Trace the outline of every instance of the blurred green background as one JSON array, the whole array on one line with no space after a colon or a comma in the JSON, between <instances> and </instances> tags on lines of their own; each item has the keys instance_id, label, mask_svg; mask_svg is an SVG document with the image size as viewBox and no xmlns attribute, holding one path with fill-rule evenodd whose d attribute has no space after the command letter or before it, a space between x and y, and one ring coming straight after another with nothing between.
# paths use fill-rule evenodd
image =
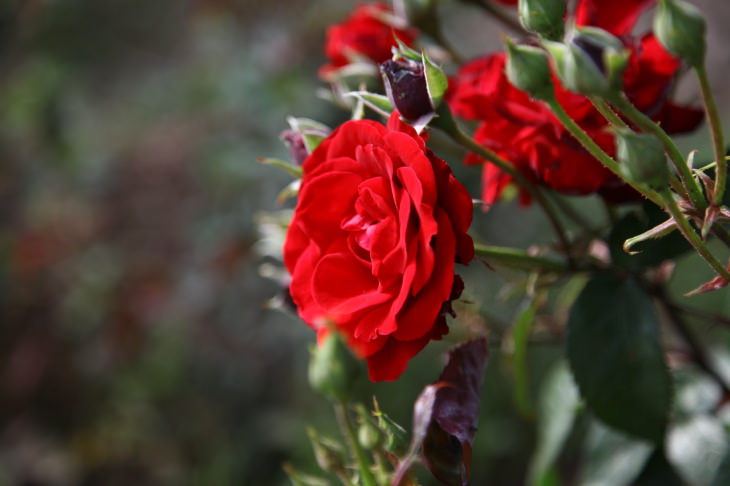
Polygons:
<instances>
[{"instance_id":1,"label":"blurred green background","mask_svg":"<svg viewBox=\"0 0 730 486\"><path fill-rule=\"evenodd\" d=\"M0 0L0 359L0 485L257 485L288 484L280 465L289 460L306 470L313 464L304 429L308 422L332 433L334 425L328 404L306 385L307 349L315 339L306 326L286 314L266 309L265 303L280 290L274 281L260 277L255 213L277 209L276 195L290 180L278 170L256 163L258 156L288 157L278 138L288 115L307 116L334 126L346 116L315 96L325 27L346 17L355 1L309 0ZM473 474L497 484L514 484L521 479L534 442L534 427L520 417L512 400L509 374L495 357L490 368ZM407 426L410 408L421 387L438 377L440 361L435 357L474 326L492 323L499 337L500 321L510 322L520 300L494 296L508 279L477 264L469 269L472 319L456 329L449 342L435 344L413 362L401 381L375 387L384 409ZM508 203L485 216L479 212L474 228L495 244L525 245L549 238L537 214ZM501 29L465 6L447 3L447 32L468 56L497 47ZM719 31L729 10L718 0L710 20L716 48L711 49L712 73L725 114L729 88L721 82L728 69L727 34ZM549 341L531 356L537 383L560 346ZM709 272L691 260L684 264L692 272L676 286L680 293L706 280ZM726 299L717 294L696 302L730 314ZM475 169L456 169L478 194ZM461 155L443 151L456 166ZM365 401L374 389L363 387Z\"/></svg>"}]
</instances>

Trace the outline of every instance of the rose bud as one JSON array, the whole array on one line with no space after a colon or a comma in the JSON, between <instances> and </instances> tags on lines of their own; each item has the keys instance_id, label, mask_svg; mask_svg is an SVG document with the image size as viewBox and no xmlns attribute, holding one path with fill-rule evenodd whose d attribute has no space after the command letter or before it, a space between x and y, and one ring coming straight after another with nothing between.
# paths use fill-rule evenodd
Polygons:
<instances>
[{"instance_id":1,"label":"rose bud","mask_svg":"<svg viewBox=\"0 0 730 486\"><path fill-rule=\"evenodd\" d=\"M556 40L561 39L564 33L564 19L567 9L565 0L520 0L518 6L519 18L520 22L525 29L549 40Z\"/></svg>"},{"instance_id":2,"label":"rose bud","mask_svg":"<svg viewBox=\"0 0 730 486\"><path fill-rule=\"evenodd\" d=\"M309 381L312 388L333 400L343 400L349 397L355 380L359 374L359 367L354 357L336 331L331 330L321 338L319 346L312 350L308 373Z\"/></svg>"},{"instance_id":3,"label":"rose bud","mask_svg":"<svg viewBox=\"0 0 730 486\"><path fill-rule=\"evenodd\" d=\"M367 450L374 450L382 444L384 438L383 433L374 422L370 414L364 406L358 405L357 409L359 427L358 428L358 441L363 448Z\"/></svg>"},{"instance_id":4,"label":"rose bud","mask_svg":"<svg viewBox=\"0 0 730 486\"><path fill-rule=\"evenodd\" d=\"M401 115L404 119L412 121L434 112L434 106L429 96L423 64L407 60L389 60L379 65L383 77L386 93L392 105Z\"/></svg>"},{"instance_id":5,"label":"rose bud","mask_svg":"<svg viewBox=\"0 0 730 486\"><path fill-rule=\"evenodd\" d=\"M516 44L507 37L505 41L507 49L507 60L505 71L510 82L516 87L528 93L533 99L548 100L554 97L554 86L552 81L548 59L544 51L536 47Z\"/></svg>"},{"instance_id":6,"label":"rose bud","mask_svg":"<svg viewBox=\"0 0 730 486\"><path fill-rule=\"evenodd\" d=\"M660 141L651 135L637 133L627 129L616 131L616 139L617 157L620 163L621 171L630 182L645 184L657 189L666 188L669 182L669 172L663 147Z\"/></svg>"},{"instance_id":7,"label":"rose bud","mask_svg":"<svg viewBox=\"0 0 730 486\"><path fill-rule=\"evenodd\" d=\"M619 39L604 30L593 27L584 27L577 30L567 44L545 41L545 46L555 59L555 65L557 73L564 85L570 90L586 96L598 96L605 97L613 95L619 91L621 87L623 73L627 66L630 53Z\"/></svg>"},{"instance_id":8,"label":"rose bud","mask_svg":"<svg viewBox=\"0 0 730 486\"><path fill-rule=\"evenodd\" d=\"M304 139L304 138L300 132L293 130L286 130L281 133L280 138L289 149L292 161L297 165L300 166L309 155Z\"/></svg>"},{"instance_id":9,"label":"rose bud","mask_svg":"<svg viewBox=\"0 0 730 486\"><path fill-rule=\"evenodd\" d=\"M700 11L693 5L681 0L660 0L659 8L654 19L654 32L661 43L667 50L693 67L701 66L704 62L706 51L706 41L705 37L706 23Z\"/></svg>"}]
</instances>

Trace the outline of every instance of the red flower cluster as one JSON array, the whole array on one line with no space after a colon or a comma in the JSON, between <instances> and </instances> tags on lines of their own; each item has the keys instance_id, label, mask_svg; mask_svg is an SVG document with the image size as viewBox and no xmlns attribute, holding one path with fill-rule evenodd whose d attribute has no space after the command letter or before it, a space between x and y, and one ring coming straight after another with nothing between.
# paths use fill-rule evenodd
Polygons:
<instances>
[{"instance_id":1,"label":"red flower cluster","mask_svg":"<svg viewBox=\"0 0 730 486\"><path fill-rule=\"evenodd\" d=\"M510 84L504 72L505 56L499 52L474 61L464 66L452 81L448 99L452 110L461 117L481 121L474 138L510 161L530 179L564 193L579 195L602 191L610 198L622 184L578 144L543 103L534 100ZM624 89L632 102L641 110L658 121L670 134L693 130L702 120L702 111L676 105L667 98L681 63L667 53L651 33L638 40L627 36L642 11L652 3L648 0L608 2L596 0L582 0L577 6L576 21L580 26L589 23L621 36L632 53L624 78ZM557 97L563 107L604 150L611 154L614 150L613 136L606 130L607 123L586 98L563 89L555 77ZM495 202L511 178L490 164L485 164L483 174L483 199L488 205ZM466 162L472 164L485 162L474 155L468 155ZM523 194L523 203L528 197Z\"/></svg>"},{"instance_id":2,"label":"red flower cluster","mask_svg":"<svg viewBox=\"0 0 730 486\"><path fill-rule=\"evenodd\" d=\"M305 161L299 198L284 248L285 263L292 276L290 292L301 317L321 334L328 332L324 322L333 321L359 356L367 359L370 377L374 381L396 379L405 369L409 360L432 339L438 339L448 331L444 317L450 302L461 292L461 280L454 275L454 262L466 263L474 256L473 242L466 233L472 218L472 199L444 161L434 156L413 128L401 122L396 111L385 126L369 120L349 121L335 130Z\"/></svg>"},{"instance_id":3,"label":"red flower cluster","mask_svg":"<svg viewBox=\"0 0 730 486\"><path fill-rule=\"evenodd\" d=\"M385 18L392 13L387 6L379 2L358 5L352 14L343 22L328 28L325 47L325 53L330 63L321 68L319 76L326 78L329 72L347 65L357 58L365 58L375 63L382 63L391 57L391 48L397 46L396 37L408 46L412 44L417 34L416 30L398 28L387 22Z\"/></svg>"}]
</instances>

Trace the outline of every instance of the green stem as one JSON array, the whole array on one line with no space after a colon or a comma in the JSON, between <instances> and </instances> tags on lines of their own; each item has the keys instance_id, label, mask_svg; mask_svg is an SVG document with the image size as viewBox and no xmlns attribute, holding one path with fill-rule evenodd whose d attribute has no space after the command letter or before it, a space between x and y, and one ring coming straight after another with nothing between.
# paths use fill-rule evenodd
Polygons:
<instances>
[{"instance_id":1,"label":"green stem","mask_svg":"<svg viewBox=\"0 0 730 486\"><path fill-rule=\"evenodd\" d=\"M709 81L707 70L703 64L695 69L699 81L713 144L716 163L716 174L713 204L718 206L722 204L724 192L725 192L727 176L727 161L725 157L723 130L714 96Z\"/></svg>"},{"instance_id":2,"label":"green stem","mask_svg":"<svg viewBox=\"0 0 730 486\"><path fill-rule=\"evenodd\" d=\"M517 20L510 16L502 9L498 7L488 0L463 0L467 3L471 3L480 7L505 26L515 32L515 33L524 34L524 30Z\"/></svg>"},{"instance_id":3,"label":"green stem","mask_svg":"<svg viewBox=\"0 0 730 486\"><path fill-rule=\"evenodd\" d=\"M451 135L458 143L479 156L496 165L499 169L508 174L516 181L519 186L528 191L545 212L562 246L570 258L571 252L571 245L564 229L558 217L556 212L540 189L529 181L523 174L507 161L494 152L480 144L460 130L455 134Z\"/></svg>"},{"instance_id":4,"label":"green stem","mask_svg":"<svg viewBox=\"0 0 730 486\"><path fill-rule=\"evenodd\" d=\"M355 429L344 402L338 402L334 404L336 414L340 427L348 442L357 462L360 474L362 486L378 486L370 467L369 461L357 438Z\"/></svg>"},{"instance_id":5,"label":"green stem","mask_svg":"<svg viewBox=\"0 0 730 486\"><path fill-rule=\"evenodd\" d=\"M661 194L663 200L668 211L677 223L678 228L685 238L718 275L727 280L730 280L730 273L710 251L704 242L683 215L677 203L669 191L665 190Z\"/></svg>"},{"instance_id":6,"label":"green stem","mask_svg":"<svg viewBox=\"0 0 730 486\"><path fill-rule=\"evenodd\" d=\"M439 128L447 134L457 143L482 158L495 165L501 170L509 175L524 189L529 192L545 213L570 261L572 262L571 244L555 210L540 189L529 180L509 162L491 150L482 145L461 130L453 118L447 106L444 102L439 108L438 115L432 122L432 126Z\"/></svg>"},{"instance_id":7,"label":"green stem","mask_svg":"<svg viewBox=\"0 0 730 486\"><path fill-rule=\"evenodd\" d=\"M616 114L609 104L602 99L597 97L588 97L594 106L614 128L625 129L629 129L629 127L620 116ZM686 191L683 187L681 183L673 173L670 178L670 183L674 191L686 198L689 197Z\"/></svg>"},{"instance_id":8,"label":"green stem","mask_svg":"<svg viewBox=\"0 0 730 486\"><path fill-rule=\"evenodd\" d=\"M546 102L558 119L563 125L581 144L588 152L618 177L624 180L617 162L606 153L565 111L555 97ZM645 197L659 206L662 206L661 200L655 192L645 187L632 184L632 187L639 192Z\"/></svg>"},{"instance_id":9,"label":"green stem","mask_svg":"<svg viewBox=\"0 0 730 486\"><path fill-rule=\"evenodd\" d=\"M629 127L620 116L615 113L608 103L606 103L603 99L593 96L594 97L589 97L589 99L597 110L600 112L609 123L615 127L618 127L628 129Z\"/></svg>"},{"instance_id":10,"label":"green stem","mask_svg":"<svg viewBox=\"0 0 730 486\"><path fill-rule=\"evenodd\" d=\"M611 100L612 104L633 123L643 131L654 135L661 141L678 172L691 201L695 208L702 211L707 207L707 203L703 195L699 185L695 179L680 150L668 134L656 123L635 107L624 95L620 95Z\"/></svg>"},{"instance_id":11,"label":"green stem","mask_svg":"<svg viewBox=\"0 0 730 486\"><path fill-rule=\"evenodd\" d=\"M530 271L538 270L561 273L566 273L571 271L571 267L560 261L544 257L530 255L522 250L507 247L503 247L475 244L475 252L477 256L492 260L509 267L519 269Z\"/></svg>"}]
</instances>

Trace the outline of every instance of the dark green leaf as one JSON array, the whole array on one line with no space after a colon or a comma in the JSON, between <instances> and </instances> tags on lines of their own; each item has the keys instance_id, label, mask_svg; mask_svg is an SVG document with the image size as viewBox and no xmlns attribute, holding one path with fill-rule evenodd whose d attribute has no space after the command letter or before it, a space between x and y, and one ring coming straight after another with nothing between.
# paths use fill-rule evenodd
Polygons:
<instances>
[{"instance_id":1,"label":"dark green leaf","mask_svg":"<svg viewBox=\"0 0 730 486\"><path fill-rule=\"evenodd\" d=\"M633 278L604 273L598 275L588 282L570 312L567 336L567 354L572 371L581 394L590 410L606 424L640 438L656 442L660 441L664 434L671 400L671 383L661 347L658 322L650 299Z\"/></svg>"}]
</instances>

